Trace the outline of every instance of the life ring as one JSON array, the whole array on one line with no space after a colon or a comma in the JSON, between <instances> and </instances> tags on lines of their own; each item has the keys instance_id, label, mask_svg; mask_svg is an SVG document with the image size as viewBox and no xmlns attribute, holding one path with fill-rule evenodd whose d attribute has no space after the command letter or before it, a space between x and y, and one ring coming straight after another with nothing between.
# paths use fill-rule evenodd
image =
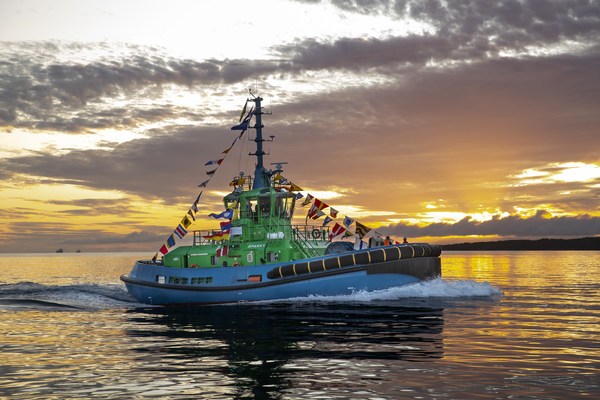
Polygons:
<instances>
[{"instance_id":1,"label":"life ring","mask_svg":"<svg viewBox=\"0 0 600 400\"><path fill-rule=\"evenodd\" d=\"M312 231L312 235L313 239L319 239L321 235L321 231L317 229L315 229Z\"/></svg>"},{"instance_id":2,"label":"life ring","mask_svg":"<svg viewBox=\"0 0 600 400\"><path fill-rule=\"evenodd\" d=\"M198 268L198 265L194 264L190 265L190 268Z\"/></svg>"},{"instance_id":3,"label":"life ring","mask_svg":"<svg viewBox=\"0 0 600 400\"><path fill-rule=\"evenodd\" d=\"M233 262L233 267L241 266L241 263L237 262L235 262L234 264Z\"/></svg>"}]
</instances>

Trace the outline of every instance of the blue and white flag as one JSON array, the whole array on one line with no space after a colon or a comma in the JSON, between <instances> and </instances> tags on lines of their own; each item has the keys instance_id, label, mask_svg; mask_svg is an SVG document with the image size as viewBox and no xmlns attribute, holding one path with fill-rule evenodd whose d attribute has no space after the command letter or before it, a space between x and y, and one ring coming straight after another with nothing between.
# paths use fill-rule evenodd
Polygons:
<instances>
[{"instance_id":1,"label":"blue and white flag","mask_svg":"<svg viewBox=\"0 0 600 400\"><path fill-rule=\"evenodd\" d=\"M343 221L343 225L347 228L354 223L354 220L351 218L347 216L346 215Z\"/></svg>"},{"instance_id":2,"label":"blue and white flag","mask_svg":"<svg viewBox=\"0 0 600 400\"><path fill-rule=\"evenodd\" d=\"M185 228L180 224L175 230L174 232L181 240L187 233L187 232Z\"/></svg>"},{"instance_id":3,"label":"blue and white flag","mask_svg":"<svg viewBox=\"0 0 600 400\"><path fill-rule=\"evenodd\" d=\"M244 131L248 129L250 121L250 118L247 117L241 124L233 126L231 129L232 130L240 130Z\"/></svg>"},{"instance_id":4,"label":"blue and white flag","mask_svg":"<svg viewBox=\"0 0 600 400\"><path fill-rule=\"evenodd\" d=\"M323 227L328 225L332 220L333 222L333 219L328 216L326 216L322 225Z\"/></svg>"},{"instance_id":5,"label":"blue and white flag","mask_svg":"<svg viewBox=\"0 0 600 400\"><path fill-rule=\"evenodd\" d=\"M358 237L357 237L355 242L354 245L354 250L359 250L368 248L368 243L363 241Z\"/></svg>"},{"instance_id":6,"label":"blue and white flag","mask_svg":"<svg viewBox=\"0 0 600 400\"><path fill-rule=\"evenodd\" d=\"M234 211L235 210L227 210L219 214L212 213L208 216L217 219L223 218L226 219L232 219Z\"/></svg>"}]
</instances>

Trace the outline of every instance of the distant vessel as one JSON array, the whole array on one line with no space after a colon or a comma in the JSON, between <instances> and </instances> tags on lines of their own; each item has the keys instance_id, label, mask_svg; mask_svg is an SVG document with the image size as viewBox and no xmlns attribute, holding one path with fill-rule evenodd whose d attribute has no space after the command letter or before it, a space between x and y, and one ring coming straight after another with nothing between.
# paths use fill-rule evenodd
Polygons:
<instances>
[{"instance_id":1,"label":"distant vessel","mask_svg":"<svg viewBox=\"0 0 600 400\"><path fill-rule=\"evenodd\" d=\"M56 253L62 253L65 251L61 248L57 250L56 249Z\"/></svg>"},{"instance_id":2,"label":"distant vessel","mask_svg":"<svg viewBox=\"0 0 600 400\"><path fill-rule=\"evenodd\" d=\"M263 165L263 149L262 98L250 94L254 107L242 123L232 129L243 130L240 138L248 127L256 130L256 152L249 155L257 157L256 167L252 178L241 173L232 183L234 190L222 199L226 211L213 217L226 219L218 230L208 232L194 231L193 245L173 248L175 235L171 235L161 250L162 260L153 259L137 261L129 273L120 277L129 291L139 302L160 305L223 303L283 299L316 295L345 295L360 291L371 291L409 284L441 276L440 246L423 243L384 245L384 239L362 224L355 222L356 243L332 240L344 233L349 237L351 224L319 225L302 224L291 224L301 189L281 176L283 163L273 163L276 169L268 170ZM311 219L324 215L323 210L329 206L307 194L304 204L311 205L309 212ZM187 233L181 223L173 233L180 237ZM252 118L256 118L254 126L248 126ZM361 240L369 236L368 244ZM222 159L214 162L220 166Z\"/></svg>"}]
</instances>

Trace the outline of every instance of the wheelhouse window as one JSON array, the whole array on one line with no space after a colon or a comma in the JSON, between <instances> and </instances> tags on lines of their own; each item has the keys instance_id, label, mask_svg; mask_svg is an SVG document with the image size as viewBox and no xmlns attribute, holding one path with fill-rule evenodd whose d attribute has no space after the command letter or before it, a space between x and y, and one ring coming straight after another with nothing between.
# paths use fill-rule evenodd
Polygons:
<instances>
[{"instance_id":1,"label":"wheelhouse window","mask_svg":"<svg viewBox=\"0 0 600 400\"><path fill-rule=\"evenodd\" d=\"M258 208L261 216L264 217L269 217L271 214L271 198L270 194L265 196L259 196L258 199Z\"/></svg>"},{"instance_id":2,"label":"wheelhouse window","mask_svg":"<svg viewBox=\"0 0 600 400\"><path fill-rule=\"evenodd\" d=\"M278 193L275 198L275 215L281 218L292 220L295 203L295 195L289 191L284 193Z\"/></svg>"},{"instance_id":3,"label":"wheelhouse window","mask_svg":"<svg viewBox=\"0 0 600 400\"><path fill-rule=\"evenodd\" d=\"M258 219L258 210L257 203L258 203L257 199L246 199L245 206L245 217L252 220L257 221Z\"/></svg>"}]
</instances>

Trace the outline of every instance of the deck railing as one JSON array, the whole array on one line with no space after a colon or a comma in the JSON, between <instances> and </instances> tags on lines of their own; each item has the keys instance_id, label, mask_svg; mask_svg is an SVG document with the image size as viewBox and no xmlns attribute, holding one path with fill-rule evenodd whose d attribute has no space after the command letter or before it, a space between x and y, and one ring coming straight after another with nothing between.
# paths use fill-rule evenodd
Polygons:
<instances>
[{"instance_id":1,"label":"deck railing","mask_svg":"<svg viewBox=\"0 0 600 400\"><path fill-rule=\"evenodd\" d=\"M285 237L283 239L304 243L305 247L313 249L321 242L329 239L330 230L328 226L324 227L316 225L300 224L292 225L281 225L282 230L286 236L291 232L291 237ZM218 229L204 230L193 231L193 246L218 243L229 243L230 239L219 239L217 236L223 232ZM277 232L277 226L273 224L269 224L269 232ZM269 240L266 234L263 240Z\"/></svg>"}]
</instances>

